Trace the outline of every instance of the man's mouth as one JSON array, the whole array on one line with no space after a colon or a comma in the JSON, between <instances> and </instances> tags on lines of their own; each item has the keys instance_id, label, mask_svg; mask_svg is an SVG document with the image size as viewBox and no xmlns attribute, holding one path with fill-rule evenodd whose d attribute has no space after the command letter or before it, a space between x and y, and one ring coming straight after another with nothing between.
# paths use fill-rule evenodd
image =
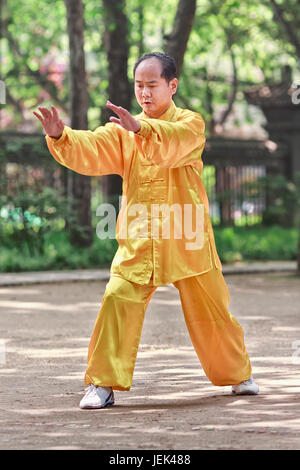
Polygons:
<instances>
[{"instance_id":1,"label":"man's mouth","mask_svg":"<svg viewBox=\"0 0 300 470\"><path fill-rule=\"evenodd\" d=\"M152 104L152 101L143 101L143 104Z\"/></svg>"}]
</instances>

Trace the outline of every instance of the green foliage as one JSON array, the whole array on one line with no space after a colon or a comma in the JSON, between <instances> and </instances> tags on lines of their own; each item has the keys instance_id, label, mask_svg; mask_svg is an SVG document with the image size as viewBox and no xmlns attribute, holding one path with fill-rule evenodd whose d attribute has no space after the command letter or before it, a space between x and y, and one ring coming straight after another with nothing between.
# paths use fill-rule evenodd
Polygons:
<instances>
[{"instance_id":1,"label":"green foliage","mask_svg":"<svg viewBox=\"0 0 300 470\"><path fill-rule=\"evenodd\" d=\"M68 212L68 205L66 199L58 195L57 191L47 188L40 189L36 187L19 192L16 195L0 194L0 238L2 247L7 246L14 249L22 246L23 251L28 252L29 256L42 255L45 249L45 239L47 234L50 230L53 232L61 231L65 225L65 216L72 218L72 214Z\"/></svg>"},{"instance_id":2,"label":"green foliage","mask_svg":"<svg viewBox=\"0 0 300 470\"><path fill-rule=\"evenodd\" d=\"M246 228L242 227L237 227L217 228L214 230L217 249L222 262L229 263L239 261L262 260L260 261L281 260L296 260L298 233L297 228L285 229L278 226L273 226L269 228L259 227L250 227Z\"/></svg>"},{"instance_id":3,"label":"green foliage","mask_svg":"<svg viewBox=\"0 0 300 470\"><path fill-rule=\"evenodd\" d=\"M117 248L117 244L116 240L112 239L99 240L96 236L93 245L88 248L75 248L70 244L68 234L62 230L54 232L46 232L44 238L44 249L42 254L38 254L30 255L27 244L23 240L15 246L2 246L0 254L0 272L16 272L29 271L81 269L93 269L106 267L110 266L113 257Z\"/></svg>"},{"instance_id":4,"label":"green foliage","mask_svg":"<svg viewBox=\"0 0 300 470\"><path fill-rule=\"evenodd\" d=\"M299 78L295 48L289 43L279 23L275 21L270 3L257 0L234 1L230 0L202 0L198 5L193 28L185 55L184 66L176 99L179 105L190 106L202 113L206 121L211 122L212 114L227 104L232 85L233 68L232 59L234 55L238 73L239 84L237 98L237 104L246 104L242 91L247 84L280 81L281 66L288 64L294 69L294 79ZM47 106L54 103L63 109L62 117L68 123L68 70L69 64L65 6L63 1L30 0L23 2L11 0L2 11L2 18L8 26L9 36L4 32L1 42L2 60L2 73L11 96L5 109L9 115L11 128L32 121L32 128L40 129L40 125L29 112L42 102ZM129 23L128 41L130 46L130 54L128 60L128 74L131 81L133 65L141 53L164 49L164 37L171 32L178 1L171 0L159 1L126 0L126 11ZM103 43L104 21L102 1L90 0L85 3L85 47L89 94L89 128L98 127L100 120L100 108L106 104L108 83L107 62ZM298 0L283 0L281 4L295 32L299 31L300 6ZM237 126L254 118L247 111L247 106L238 119ZM133 112L139 112L139 106L133 99Z\"/></svg>"},{"instance_id":5,"label":"green foliage","mask_svg":"<svg viewBox=\"0 0 300 470\"><path fill-rule=\"evenodd\" d=\"M243 91L247 85L279 82L283 64L292 66L294 80L300 78L294 46L289 41L278 21L274 21L274 15L270 3L257 0L204 0L198 3L195 20L185 56L184 65L175 101L179 106L190 107L202 113L207 124L207 136L210 131L209 123L228 105L235 63L237 72L238 86L235 103L241 111L234 121L236 128L257 120L258 114L252 114L245 102ZM1 62L1 79L5 79L8 101L2 109L5 127L41 131L40 123L30 113L40 104L57 106L65 123L69 124L69 88L68 75L69 61L65 6L63 1L29 0L22 2L10 0L2 11ZM68 202L49 189L32 188L12 197L2 194L0 198L0 239L1 243L0 264L2 270L44 269L100 266L111 261L116 246L114 240L96 240L91 248L77 249L71 248L65 228L65 220L73 221ZM130 46L128 73L131 82L133 65L141 53L164 49L165 36L171 33L177 2L173 0L126 0L126 11L129 21L128 41ZM291 259L295 254L295 233L293 229L280 232L279 227L272 227L266 232L235 227L230 229L215 229L219 249L224 260L245 259ZM107 61L103 43L104 21L102 1L90 0L85 3L85 46L89 99L89 126L92 130L99 125L101 108L106 103L108 82ZM263 222L284 221L298 203L298 188L279 176L272 180L263 178L249 189L248 194L254 198L262 190L269 199ZM300 24L299 0L278 0L285 13L285 17L299 38ZM27 156L18 140L7 144L0 153L1 160L12 152L21 157ZM208 191L214 187L214 169L205 169L208 183ZM133 99L132 112L140 112L139 106ZM39 154L33 149L32 154Z\"/></svg>"},{"instance_id":6,"label":"green foliage","mask_svg":"<svg viewBox=\"0 0 300 470\"><path fill-rule=\"evenodd\" d=\"M99 240L95 234L93 246L86 248L75 248L71 246L67 233L61 229L56 231L44 233L44 249L42 254L35 253L31 255L25 240L18 241L14 239L15 244L3 244L0 253L0 272L12 272L73 269L92 269L109 268L118 246L116 239L109 239ZM298 229L285 229L281 227L275 226L268 228L247 228L241 227L219 228L214 229L216 244L219 255L224 264L239 261L251 261L292 260L296 259Z\"/></svg>"}]
</instances>

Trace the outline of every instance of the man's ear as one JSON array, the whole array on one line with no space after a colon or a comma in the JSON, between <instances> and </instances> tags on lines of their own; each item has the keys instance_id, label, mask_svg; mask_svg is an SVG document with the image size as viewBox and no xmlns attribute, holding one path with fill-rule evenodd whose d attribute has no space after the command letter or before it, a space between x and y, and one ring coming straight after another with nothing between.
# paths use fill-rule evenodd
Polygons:
<instances>
[{"instance_id":1,"label":"man's ear","mask_svg":"<svg viewBox=\"0 0 300 470\"><path fill-rule=\"evenodd\" d=\"M174 95L176 93L178 85L178 80L177 78L173 78L169 83L169 85L171 89L172 95Z\"/></svg>"}]
</instances>

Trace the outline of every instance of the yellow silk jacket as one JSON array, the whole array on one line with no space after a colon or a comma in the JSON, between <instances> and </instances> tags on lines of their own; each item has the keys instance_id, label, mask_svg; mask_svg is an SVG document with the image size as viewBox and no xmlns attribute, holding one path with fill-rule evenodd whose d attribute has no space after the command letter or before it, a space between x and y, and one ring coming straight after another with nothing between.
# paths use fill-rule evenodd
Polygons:
<instances>
[{"instance_id":1,"label":"yellow silk jacket","mask_svg":"<svg viewBox=\"0 0 300 470\"><path fill-rule=\"evenodd\" d=\"M223 269L216 249L212 226L209 215L209 203L201 177L203 168L202 155L205 144L205 124L200 114L185 109L177 108L173 100L168 110L158 119L151 119L143 112L134 117L141 122L141 130L137 133L129 132L112 122L91 131L74 130L66 126L61 137L57 139L46 136L47 145L54 158L61 164L77 173L92 176L98 175L119 174L123 180L123 192L122 203L116 226L116 236L119 246L112 263L111 272L137 284L147 284L151 278L154 285L163 285L188 277L204 273L215 267ZM202 224L197 224L196 208L202 209ZM164 225L167 220L169 227L164 231Z\"/></svg>"}]
</instances>

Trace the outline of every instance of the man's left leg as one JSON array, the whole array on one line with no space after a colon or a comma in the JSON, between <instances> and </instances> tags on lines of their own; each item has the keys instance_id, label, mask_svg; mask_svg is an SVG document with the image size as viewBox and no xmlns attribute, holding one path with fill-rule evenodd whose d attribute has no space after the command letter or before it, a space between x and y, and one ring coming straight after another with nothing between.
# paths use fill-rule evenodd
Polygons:
<instances>
[{"instance_id":1,"label":"man's left leg","mask_svg":"<svg viewBox=\"0 0 300 470\"><path fill-rule=\"evenodd\" d=\"M228 310L230 297L222 272L215 268L206 273L177 281L173 284L179 291L183 310L188 330L196 352L206 374L213 384L221 386L239 384L251 378L251 366L244 342L244 334L241 326Z\"/></svg>"}]
</instances>

